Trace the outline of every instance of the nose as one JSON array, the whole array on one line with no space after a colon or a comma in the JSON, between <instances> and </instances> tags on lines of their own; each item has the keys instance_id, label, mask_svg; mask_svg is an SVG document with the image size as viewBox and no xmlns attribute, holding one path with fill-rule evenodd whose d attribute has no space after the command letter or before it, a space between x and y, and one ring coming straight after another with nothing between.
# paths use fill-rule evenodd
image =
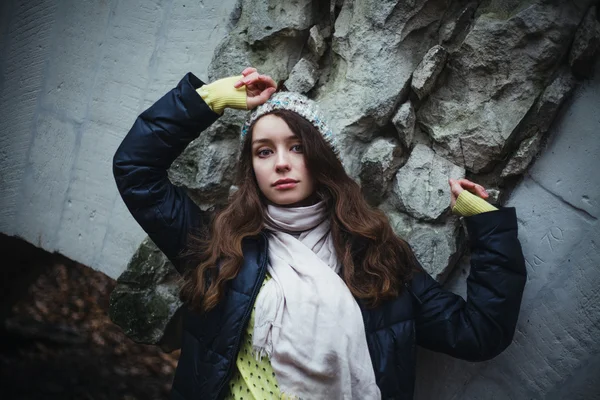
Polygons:
<instances>
[{"instance_id":1,"label":"nose","mask_svg":"<svg viewBox=\"0 0 600 400\"><path fill-rule=\"evenodd\" d=\"M289 171L291 168L289 157L289 155L284 151L278 151L276 157L276 162L275 167L277 172L282 172Z\"/></svg>"}]
</instances>

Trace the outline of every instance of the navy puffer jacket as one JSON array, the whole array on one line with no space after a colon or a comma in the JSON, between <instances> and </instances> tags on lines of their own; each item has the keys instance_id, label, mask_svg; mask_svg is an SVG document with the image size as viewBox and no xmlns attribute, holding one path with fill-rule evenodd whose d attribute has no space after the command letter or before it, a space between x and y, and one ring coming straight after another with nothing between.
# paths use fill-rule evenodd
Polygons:
<instances>
[{"instance_id":1,"label":"navy puffer jacket","mask_svg":"<svg viewBox=\"0 0 600 400\"><path fill-rule=\"evenodd\" d=\"M497 211L487 212L465 218L470 240L472 268L468 280L468 301L445 290L425 271L417 273L400 296L370 310L360 300L372 362L383 399L412 399L415 376L415 345L471 361L487 360L500 354L512 341L526 278L525 264L517 232L516 211L511 207L502 207ZM206 226L210 217L195 205L183 189L170 183L167 174L169 166L188 144L219 117L209 108L195 90L204 83L189 72L178 85L140 115L114 155L113 170L119 192L134 218L180 271L184 264L178 255L185 246L188 231ZM266 272L267 248L266 236L262 234L243 241L244 263L239 274L229 285L224 299L214 310L202 315L185 309L181 354L172 387L172 399L183 400L222 399L227 393L227 384L232 375L243 331L248 322L253 304Z\"/></svg>"}]
</instances>

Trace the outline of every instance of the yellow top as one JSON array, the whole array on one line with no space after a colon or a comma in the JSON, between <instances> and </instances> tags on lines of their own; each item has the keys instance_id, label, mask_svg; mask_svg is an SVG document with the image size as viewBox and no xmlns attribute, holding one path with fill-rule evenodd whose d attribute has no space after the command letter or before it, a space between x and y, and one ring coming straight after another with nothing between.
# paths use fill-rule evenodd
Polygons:
<instances>
[{"instance_id":1,"label":"yellow top","mask_svg":"<svg viewBox=\"0 0 600 400\"><path fill-rule=\"evenodd\" d=\"M234 84L244 77L241 75L221 79L206 85L201 86L197 91L210 108L215 112L222 115L225 108L232 108L246 110L247 108L246 97L246 90L245 86L235 89Z\"/></svg>"},{"instance_id":2,"label":"yellow top","mask_svg":"<svg viewBox=\"0 0 600 400\"><path fill-rule=\"evenodd\" d=\"M250 319L242 339L242 344L236 362L236 369L232 378L229 384L230 392L225 400L246 400L269 399L282 399L274 372L267 355L258 361L252 354L252 336L254 324L255 311L255 307L253 308ZM270 277L267 273L262 285L261 290Z\"/></svg>"},{"instance_id":3,"label":"yellow top","mask_svg":"<svg viewBox=\"0 0 600 400\"><path fill-rule=\"evenodd\" d=\"M467 190L463 190L459 195L456 201L455 205L452 209L452 212L458 215L465 216L469 216L485 212L498 210L497 208L490 204L488 202Z\"/></svg>"}]
</instances>

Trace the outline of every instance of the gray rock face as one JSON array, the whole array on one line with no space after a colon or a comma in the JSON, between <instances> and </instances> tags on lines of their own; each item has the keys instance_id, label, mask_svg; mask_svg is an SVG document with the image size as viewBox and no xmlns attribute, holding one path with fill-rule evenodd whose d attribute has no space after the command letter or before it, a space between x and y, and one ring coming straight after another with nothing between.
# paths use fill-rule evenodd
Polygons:
<instances>
[{"instance_id":1,"label":"gray rock face","mask_svg":"<svg viewBox=\"0 0 600 400\"><path fill-rule=\"evenodd\" d=\"M393 183L391 197L392 204L399 209L418 219L427 220L436 220L450 207L450 190L447 178L460 179L464 177L464 169L437 155L425 145L417 144L413 150L406 164L398 170Z\"/></svg>"},{"instance_id":2,"label":"gray rock face","mask_svg":"<svg viewBox=\"0 0 600 400\"><path fill-rule=\"evenodd\" d=\"M392 122L396 129L401 142L406 148L410 148L412 145L414 133L416 118L413 106L411 102L407 101L400 106L397 112L392 119Z\"/></svg>"},{"instance_id":3,"label":"gray rock face","mask_svg":"<svg viewBox=\"0 0 600 400\"><path fill-rule=\"evenodd\" d=\"M557 76L551 84L547 87L542 95L521 122L521 126L518 136L524 138L519 145L518 149L514 152L501 173L502 178L523 174L539 149L541 140L550 127L561 106L574 90L576 86L576 82L570 71L564 68Z\"/></svg>"},{"instance_id":4,"label":"gray rock face","mask_svg":"<svg viewBox=\"0 0 600 400\"><path fill-rule=\"evenodd\" d=\"M317 10L316 3L310 0L299 0L292 2L282 2L275 0L247 0L243 2L243 14L248 17L247 31L249 44L253 45L257 42L260 42L275 36L279 37L288 33L293 30L300 31L309 29L314 23L315 16Z\"/></svg>"},{"instance_id":5,"label":"gray rock face","mask_svg":"<svg viewBox=\"0 0 600 400\"><path fill-rule=\"evenodd\" d=\"M442 25L439 32L439 42L447 48L451 52L455 50L456 43L461 44L458 40L460 37L466 35L470 24L478 5L474 0L466 4L459 7ZM458 3L465 3L463 2L455 2Z\"/></svg>"},{"instance_id":6,"label":"gray rock face","mask_svg":"<svg viewBox=\"0 0 600 400\"><path fill-rule=\"evenodd\" d=\"M425 55L422 60L413 73L411 84L411 88L420 100L427 96L433 87L438 76L442 70L446 61L448 53L442 46L436 45L429 50Z\"/></svg>"},{"instance_id":7,"label":"gray rock face","mask_svg":"<svg viewBox=\"0 0 600 400\"><path fill-rule=\"evenodd\" d=\"M537 153L541 139L541 135L537 135L530 138L523 140L503 170L501 174L503 178L522 174L533 159L534 155Z\"/></svg>"},{"instance_id":8,"label":"gray rock face","mask_svg":"<svg viewBox=\"0 0 600 400\"><path fill-rule=\"evenodd\" d=\"M175 333L177 329L176 313L181 305L178 295L178 285L179 275L163 253L147 238L143 242L125 270L117 280L117 285L110 296L109 315L111 320L121 327L127 336L139 343L160 345L165 351L172 351L179 346L179 338Z\"/></svg>"},{"instance_id":9,"label":"gray rock face","mask_svg":"<svg viewBox=\"0 0 600 400\"><path fill-rule=\"evenodd\" d=\"M313 26L310 30L309 33L308 46L312 54L314 59L317 60L323 55L326 50L327 46L326 45L325 40L321 32L317 26Z\"/></svg>"},{"instance_id":10,"label":"gray rock face","mask_svg":"<svg viewBox=\"0 0 600 400\"><path fill-rule=\"evenodd\" d=\"M470 171L477 172L489 170L507 151L507 142L528 110L542 91L556 67L556 62L567 50L575 30L585 11L585 3L580 1L555 4L533 4L504 19L497 14L489 13L480 15L459 49L450 57L444 75L443 84L431 94L416 114L419 122L436 142L434 146L441 154ZM540 40L532 41L528 39L534 36Z\"/></svg>"},{"instance_id":11,"label":"gray rock face","mask_svg":"<svg viewBox=\"0 0 600 400\"><path fill-rule=\"evenodd\" d=\"M580 77L589 78L592 76L594 60L600 46L600 26L599 17L596 6L590 8L576 34L569 56L569 62L575 74Z\"/></svg>"},{"instance_id":12,"label":"gray rock face","mask_svg":"<svg viewBox=\"0 0 600 400\"><path fill-rule=\"evenodd\" d=\"M312 62L305 58L301 58L292 70L288 79L285 84L288 90L302 93L306 93L313 88L317 80L317 66Z\"/></svg>"},{"instance_id":13,"label":"gray rock face","mask_svg":"<svg viewBox=\"0 0 600 400\"><path fill-rule=\"evenodd\" d=\"M365 196L371 204L378 204L382 199L387 189L389 182L399 166L399 157L401 153L401 148L393 141L389 139L377 138L369 147L364 154L361 161L361 171L360 176L362 189Z\"/></svg>"},{"instance_id":14,"label":"gray rock face","mask_svg":"<svg viewBox=\"0 0 600 400\"><path fill-rule=\"evenodd\" d=\"M239 145L240 126L242 113L226 110L225 115L186 148L184 152L174 161L169 171L169 177L174 184L188 188L195 198L203 204L221 203L226 200L229 189L235 178L235 169L230 166L235 164L238 153Z\"/></svg>"},{"instance_id":15,"label":"gray rock face","mask_svg":"<svg viewBox=\"0 0 600 400\"><path fill-rule=\"evenodd\" d=\"M391 225L395 233L409 242L415 253L419 261L428 273L438 281L443 282L449 274L461 252L456 239L460 226L459 220L457 216L453 216L441 224L435 224L417 220L404 213L399 212L389 208L389 206L384 204L382 208L388 217Z\"/></svg>"},{"instance_id":16,"label":"gray rock face","mask_svg":"<svg viewBox=\"0 0 600 400\"><path fill-rule=\"evenodd\" d=\"M365 142L370 142L380 128L388 122L401 98L407 94L408 83L415 67L437 39L437 30L447 2L436 0L418 0L412 3L397 1L349 0L344 3L335 22L332 44L332 65L329 79L317 90L316 99L330 118L330 124L333 130L339 133L341 152L351 176L358 177L361 157Z\"/></svg>"}]
</instances>

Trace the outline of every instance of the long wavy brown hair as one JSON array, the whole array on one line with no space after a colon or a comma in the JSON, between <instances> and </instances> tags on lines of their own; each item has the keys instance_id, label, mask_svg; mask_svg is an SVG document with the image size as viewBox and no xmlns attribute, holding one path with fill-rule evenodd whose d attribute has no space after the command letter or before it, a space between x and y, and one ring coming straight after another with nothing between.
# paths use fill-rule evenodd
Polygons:
<instances>
[{"instance_id":1,"label":"long wavy brown hair","mask_svg":"<svg viewBox=\"0 0 600 400\"><path fill-rule=\"evenodd\" d=\"M317 192L327 199L334 245L342 266L341 276L355 297L364 300L371 306L377 306L382 300L398 296L412 276L412 272L418 268L412 250L407 242L395 235L385 214L367 203L358 184L346 173L341 162L316 128L308 121L295 112L284 110L277 110L270 113L283 119L292 131L301 139L306 165L315 182ZM187 252L183 255L194 261L184 276L181 292L181 299L196 311L208 311L215 307L223 297L228 282L235 278L243 264L242 239L259 235L263 228L263 208L267 201L259 188L253 171L251 145L253 125L243 143L237 173L237 191L230 197L228 205L218 212L210 225L209 234L202 235L190 234Z\"/></svg>"}]
</instances>

